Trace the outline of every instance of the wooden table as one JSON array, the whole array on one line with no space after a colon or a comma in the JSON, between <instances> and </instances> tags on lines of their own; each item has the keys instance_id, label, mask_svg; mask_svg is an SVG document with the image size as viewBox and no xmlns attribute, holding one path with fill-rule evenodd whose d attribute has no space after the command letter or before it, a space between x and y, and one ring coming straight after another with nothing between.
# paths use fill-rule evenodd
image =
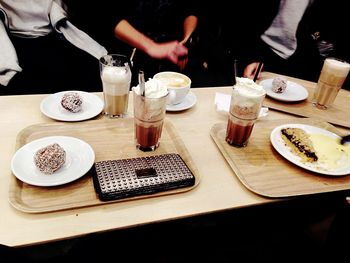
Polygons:
<instances>
[{"instance_id":1,"label":"wooden table","mask_svg":"<svg viewBox=\"0 0 350 263\"><path fill-rule=\"evenodd\" d=\"M298 116L318 118L324 120L333 124L338 125L345 127L350 128L350 115L348 114L350 111L350 92L344 89L340 90L333 104L326 110L319 109L312 104L311 102L313 98L315 87L316 89L316 83L308 81L302 80L296 78L285 76L289 81L295 82L303 86L307 90L309 94L307 99L302 101L288 103L266 97L264 101L264 105L270 108L284 112L294 114ZM273 78L276 74L268 72L263 72L261 80L271 78Z\"/></svg>"},{"instance_id":2,"label":"wooden table","mask_svg":"<svg viewBox=\"0 0 350 263\"><path fill-rule=\"evenodd\" d=\"M216 92L231 94L231 87L214 87L212 88L197 88L191 90L197 97L197 104L188 111L167 113L167 117L176 128L197 167L201 177L199 185L194 189L184 193L153 198L116 203L57 212L38 214L30 214L21 212L12 207L8 201L8 193L11 174L10 163L15 150L16 136L24 128L33 124L56 122L44 116L40 111L39 104L46 95L5 96L0 97L1 126L0 147L0 209L1 213L0 226L0 244L18 247L44 243L76 237L91 233L128 228L139 225L206 214L221 211L264 204L280 200L264 198L249 191L239 180L223 157L220 151L210 136L210 128L217 123L226 123L228 117L215 111L214 98ZM294 116L271 110L264 121L286 118L296 118ZM132 96L130 96L129 112L132 116ZM103 115L97 118L105 118ZM102 99L102 94L98 94Z\"/></svg>"}]
</instances>

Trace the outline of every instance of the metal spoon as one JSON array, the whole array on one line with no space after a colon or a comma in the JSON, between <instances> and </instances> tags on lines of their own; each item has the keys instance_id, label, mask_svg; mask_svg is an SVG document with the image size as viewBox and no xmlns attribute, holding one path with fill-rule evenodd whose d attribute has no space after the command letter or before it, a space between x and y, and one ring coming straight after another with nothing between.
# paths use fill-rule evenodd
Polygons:
<instances>
[{"instance_id":1,"label":"metal spoon","mask_svg":"<svg viewBox=\"0 0 350 263\"><path fill-rule=\"evenodd\" d=\"M141 96L145 96L145 83L144 72L140 70L139 73L138 78L139 82L140 94Z\"/></svg>"},{"instance_id":2,"label":"metal spoon","mask_svg":"<svg viewBox=\"0 0 350 263\"><path fill-rule=\"evenodd\" d=\"M342 136L340 141L340 145L341 143L342 145L348 142L350 142L350 135L344 135L346 136Z\"/></svg>"}]
</instances>

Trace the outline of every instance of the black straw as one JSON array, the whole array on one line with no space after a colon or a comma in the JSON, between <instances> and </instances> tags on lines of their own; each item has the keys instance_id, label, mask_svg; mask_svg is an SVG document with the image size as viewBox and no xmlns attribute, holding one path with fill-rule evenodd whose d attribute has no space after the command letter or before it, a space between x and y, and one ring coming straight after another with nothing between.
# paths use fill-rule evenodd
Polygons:
<instances>
[{"instance_id":1,"label":"black straw","mask_svg":"<svg viewBox=\"0 0 350 263\"><path fill-rule=\"evenodd\" d=\"M237 70L237 59L234 59L233 68L233 86L236 85Z\"/></svg>"},{"instance_id":2,"label":"black straw","mask_svg":"<svg viewBox=\"0 0 350 263\"><path fill-rule=\"evenodd\" d=\"M253 80L255 83L257 79L261 70L261 68L263 64L262 62L259 62L258 68L256 70L255 75Z\"/></svg>"}]
</instances>

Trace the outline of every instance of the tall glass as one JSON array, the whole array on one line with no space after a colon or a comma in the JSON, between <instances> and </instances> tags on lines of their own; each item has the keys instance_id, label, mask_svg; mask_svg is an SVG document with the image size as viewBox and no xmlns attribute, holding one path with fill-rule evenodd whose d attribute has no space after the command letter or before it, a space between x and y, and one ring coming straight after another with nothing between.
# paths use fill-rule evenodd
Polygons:
<instances>
[{"instance_id":1,"label":"tall glass","mask_svg":"<svg viewBox=\"0 0 350 263\"><path fill-rule=\"evenodd\" d=\"M247 146L250 137L255 123L259 115L263 100L265 97L266 93L262 86L255 84L252 80L244 78L237 78L237 84L233 88L230 105L229 117L227 125L226 135L226 139L227 143L233 146L239 147L243 147Z\"/></svg>"},{"instance_id":2,"label":"tall glass","mask_svg":"<svg viewBox=\"0 0 350 263\"><path fill-rule=\"evenodd\" d=\"M143 151L153 151L157 149L160 143L159 141L162 133L162 129L165 116L166 112L166 105L168 94L165 95L158 98L151 98L138 94L134 88L133 90L134 115L135 133L136 147Z\"/></svg>"},{"instance_id":3,"label":"tall glass","mask_svg":"<svg viewBox=\"0 0 350 263\"><path fill-rule=\"evenodd\" d=\"M109 54L100 58L100 74L103 86L104 102L104 113L111 118L123 117L127 114L128 106L128 101L130 88L131 78L131 70L129 64L129 60L126 56L118 54Z\"/></svg>"},{"instance_id":4,"label":"tall glass","mask_svg":"<svg viewBox=\"0 0 350 263\"><path fill-rule=\"evenodd\" d=\"M312 102L316 107L322 109L326 109L332 105L337 95L343 84L346 79L350 69L350 64L342 60L335 58L327 58L324 62L319 78L314 95Z\"/></svg>"}]
</instances>

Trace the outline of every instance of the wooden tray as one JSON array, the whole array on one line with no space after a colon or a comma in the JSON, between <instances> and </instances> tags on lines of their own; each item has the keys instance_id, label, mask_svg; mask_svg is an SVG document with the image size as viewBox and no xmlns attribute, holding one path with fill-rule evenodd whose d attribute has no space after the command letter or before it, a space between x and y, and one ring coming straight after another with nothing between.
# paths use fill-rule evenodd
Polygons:
<instances>
[{"instance_id":1,"label":"wooden tray","mask_svg":"<svg viewBox=\"0 0 350 263\"><path fill-rule=\"evenodd\" d=\"M298 123L316 126L323 128L340 135L337 129L328 123L319 120L307 118L297 118L292 120L259 121L256 123L247 147L243 148L238 148L228 145L225 140L226 130L226 123L215 124L211 130L211 135L216 144L236 175L245 186L250 190L262 196L275 198L280 197L287 197L319 193L350 189L350 176L335 177L327 176L311 172L293 164L280 155L273 147L270 142L270 133L276 127L283 124L292 123Z\"/></svg>"},{"instance_id":2,"label":"wooden tray","mask_svg":"<svg viewBox=\"0 0 350 263\"><path fill-rule=\"evenodd\" d=\"M63 135L75 137L83 140L90 144L95 152L95 161L99 161L113 159L120 159L156 155L167 153L178 153L183 159L191 170L195 177L195 185L191 187L177 189L150 195L146 195L105 202L99 200L94 188L91 174L87 174L81 178L71 183L55 187L40 187L34 186L24 183L13 176L10 183L9 194L9 202L18 210L29 213L38 213L98 205L109 203L173 194L188 191L197 186L199 182L199 178L198 171L187 150L173 125L167 120L165 120L160 143L160 147L155 152L143 152L135 148L134 135L134 122L133 118L118 119L111 119L103 118L103 119L77 123L59 123L41 124L30 126L21 131L17 136L16 149L31 141L43 137L55 135Z\"/></svg>"},{"instance_id":3,"label":"wooden tray","mask_svg":"<svg viewBox=\"0 0 350 263\"><path fill-rule=\"evenodd\" d=\"M316 83L286 76L285 77L289 80L297 83L304 86L308 91L309 95L307 99L303 101L299 102L295 102L289 103L284 102L273 99L267 96L264 101L264 106L277 110L301 116L320 119L333 124L342 126L350 128L350 115L348 114L350 111L350 92L346 90L342 89L339 92L334 103L331 107L326 110L319 109L311 104L311 100L312 100L316 84ZM274 78L277 74L267 72L263 72L261 80L270 78Z\"/></svg>"}]
</instances>

